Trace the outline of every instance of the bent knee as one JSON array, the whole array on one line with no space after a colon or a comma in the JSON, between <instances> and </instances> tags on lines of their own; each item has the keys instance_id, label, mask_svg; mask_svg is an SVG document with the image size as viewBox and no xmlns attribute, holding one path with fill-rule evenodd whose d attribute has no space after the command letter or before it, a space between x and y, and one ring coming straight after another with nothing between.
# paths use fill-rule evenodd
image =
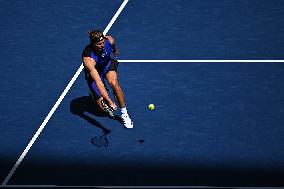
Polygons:
<instances>
[{"instance_id":1,"label":"bent knee","mask_svg":"<svg viewBox=\"0 0 284 189\"><path fill-rule=\"evenodd\" d=\"M109 84L111 88L115 90L119 88L120 88L119 83L116 81L111 81Z\"/></svg>"}]
</instances>

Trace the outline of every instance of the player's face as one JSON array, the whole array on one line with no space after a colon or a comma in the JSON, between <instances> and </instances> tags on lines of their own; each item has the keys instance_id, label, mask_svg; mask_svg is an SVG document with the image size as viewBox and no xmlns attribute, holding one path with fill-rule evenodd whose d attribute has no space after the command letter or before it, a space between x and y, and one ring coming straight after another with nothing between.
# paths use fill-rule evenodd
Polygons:
<instances>
[{"instance_id":1,"label":"player's face","mask_svg":"<svg viewBox=\"0 0 284 189\"><path fill-rule=\"evenodd\" d=\"M95 44L95 45L97 49L97 50L102 51L105 43L106 39L104 39L102 40Z\"/></svg>"}]
</instances>

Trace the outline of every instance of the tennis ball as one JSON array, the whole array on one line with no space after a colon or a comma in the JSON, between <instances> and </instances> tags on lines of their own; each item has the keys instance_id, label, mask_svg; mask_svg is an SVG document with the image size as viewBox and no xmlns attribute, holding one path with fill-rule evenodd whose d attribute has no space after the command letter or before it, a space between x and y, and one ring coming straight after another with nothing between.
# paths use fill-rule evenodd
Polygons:
<instances>
[{"instance_id":1,"label":"tennis ball","mask_svg":"<svg viewBox=\"0 0 284 189\"><path fill-rule=\"evenodd\" d=\"M154 110L155 108L154 104L149 104L149 108L150 110Z\"/></svg>"}]
</instances>

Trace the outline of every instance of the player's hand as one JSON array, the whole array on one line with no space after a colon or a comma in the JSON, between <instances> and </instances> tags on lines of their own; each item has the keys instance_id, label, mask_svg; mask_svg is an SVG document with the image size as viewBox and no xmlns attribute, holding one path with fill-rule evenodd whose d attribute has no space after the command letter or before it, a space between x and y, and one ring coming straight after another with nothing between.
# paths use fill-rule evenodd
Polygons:
<instances>
[{"instance_id":1,"label":"player's hand","mask_svg":"<svg viewBox=\"0 0 284 189\"><path fill-rule=\"evenodd\" d=\"M112 103L109 104L109 105L114 111L118 109L117 108L116 104L112 102Z\"/></svg>"},{"instance_id":2,"label":"player's hand","mask_svg":"<svg viewBox=\"0 0 284 189\"><path fill-rule=\"evenodd\" d=\"M114 56L117 58L119 54L119 53L118 49L114 49L113 52Z\"/></svg>"}]
</instances>

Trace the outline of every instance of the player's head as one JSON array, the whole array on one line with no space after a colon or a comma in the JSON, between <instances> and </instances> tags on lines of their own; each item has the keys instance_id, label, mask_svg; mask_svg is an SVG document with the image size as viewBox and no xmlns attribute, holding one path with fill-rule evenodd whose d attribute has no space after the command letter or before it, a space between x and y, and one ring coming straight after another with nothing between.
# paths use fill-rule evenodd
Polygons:
<instances>
[{"instance_id":1,"label":"player's head","mask_svg":"<svg viewBox=\"0 0 284 189\"><path fill-rule=\"evenodd\" d=\"M104 36L102 31L98 30L90 30L88 33L91 45L98 49L99 50L103 49L105 41L105 36Z\"/></svg>"}]
</instances>

